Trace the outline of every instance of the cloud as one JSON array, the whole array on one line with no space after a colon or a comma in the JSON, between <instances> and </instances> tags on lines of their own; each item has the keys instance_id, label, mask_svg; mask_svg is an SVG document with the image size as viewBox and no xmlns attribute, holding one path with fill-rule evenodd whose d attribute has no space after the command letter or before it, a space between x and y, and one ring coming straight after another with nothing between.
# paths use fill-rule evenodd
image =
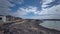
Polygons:
<instances>
[{"instance_id":1,"label":"cloud","mask_svg":"<svg viewBox=\"0 0 60 34\"><path fill-rule=\"evenodd\" d=\"M50 18L54 18L55 16L60 16L58 14L60 13L60 9L59 11L60 5L56 5L58 6L54 6L50 8L48 8L41 10L41 13L37 8L37 7L30 6L25 8L20 8L17 10L18 11L14 13L14 15L20 17L24 18L26 18L39 19L40 18L41 19ZM34 12L32 13L36 15L34 16L29 17L27 16L25 17L25 15L26 15L31 12L32 12ZM53 10L52 11L52 9L53 9ZM57 18L58 17L56 17L56 18Z\"/></svg>"},{"instance_id":2,"label":"cloud","mask_svg":"<svg viewBox=\"0 0 60 34\"><path fill-rule=\"evenodd\" d=\"M13 13L12 14L13 10L12 12L13 8L11 11L11 8L8 7L14 7L15 5L15 4L10 3L10 1L15 3L16 1L17 5L19 3L20 5L22 0L9 0L11 1L5 0L0 0L0 15L4 14L2 15L8 15L8 14L12 15Z\"/></svg>"},{"instance_id":3,"label":"cloud","mask_svg":"<svg viewBox=\"0 0 60 34\"><path fill-rule=\"evenodd\" d=\"M14 3L15 4L21 4L25 1L21 0L9 0L9 1Z\"/></svg>"},{"instance_id":4,"label":"cloud","mask_svg":"<svg viewBox=\"0 0 60 34\"><path fill-rule=\"evenodd\" d=\"M9 7L14 7L15 6L15 4L10 3L10 1L15 3L20 3L21 4L23 2L22 0L18 0L17 2L16 0L9 0L8 2L7 0L0 0L0 16L2 14L6 15L6 14L9 14L14 16L17 16L17 17L22 17L22 18L32 18L32 19L40 19L43 18L44 19L44 18L60 18L60 17L57 17L57 16L60 16L60 5L53 6L51 8L43 8L49 6L47 4L53 2L53 0L50 0L48 1L48 0L43 0L42 9L41 11L40 10L38 10L38 8L34 6L28 6L28 7L21 7L16 12L11 11L11 9ZM25 15L28 15L28 13L31 13L32 12L35 16L32 16L29 14L31 17L29 17ZM22 2L21 1L22 1ZM13 10L13 9L12 10ZM25 16L26 16L26 17Z\"/></svg>"},{"instance_id":5,"label":"cloud","mask_svg":"<svg viewBox=\"0 0 60 34\"><path fill-rule=\"evenodd\" d=\"M53 2L52 0L49 1L45 0L42 5L43 6L45 7L42 7L41 13L40 11L35 13L38 15L31 17L31 19L60 19L60 5L53 6L50 8L43 8L49 6L46 4Z\"/></svg>"},{"instance_id":6,"label":"cloud","mask_svg":"<svg viewBox=\"0 0 60 34\"><path fill-rule=\"evenodd\" d=\"M40 14L59 14L60 12L59 8L60 10L60 5L55 5L57 6L53 6L50 8L46 8L42 7L42 12L41 10ZM48 7L47 6L46 4L53 2L53 0L48 1L46 0L45 0L45 2L43 2L42 6Z\"/></svg>"},{"instance_id":7,"label":"cloud","mask_svg":"<svg viewBox=\"0 0 60 34\"><path fill-rule=\"evenodd\" d=\"M40 18L40 19L60 19L60 5L53 6L51 8L46 8L45 9L42 7L42 9L40 13L38 13L39 16L37 18ZM42 6L45 6L46 5L46 7L48 6L46 4L45 5L44 4ZM37 17L35 16L35 18ZM33 16L32 18L34 18ZM47 2L46 2L47 3Z\"/></svg>"},{"instance_id":8,"label":"cloud","mask_svg":"<svg viewBox=\"0 0 60 34\"><path fill-rule=\"evenodd\" d=\"M1 14L6 15L8 12L9 14L10 9L8 8L13 5L6 0L0 0L0 16Z\"/></svg>"},{"instance_id":9,"label":"cloud","mask_svg":"<svg viewBox=\"0 0 60 34\"><path fill-rule=\"evenodd\" d=\"M23 17L32 12L33 14L37 14L39 12L37 8L38 7L28 6L29 7L24 8L26 7L21 8L21 7L17 10L18 11L13 14L19 17L23 16L21 17ZM27 17L28 17L28 16L27 15Z\"/></svg>"},{"instance_id":10,"label":"cloud","mask_svg":"<svg viewBox=\"0 0 60 34\"><path fill-rule=\"evenodd\" d=\"M46 4L53 2L53 0L49 0L48 2L48 0L44 0L42 6L42 10L40 12L37 7L31 6L21 8L21 7L17 10L18 11L14 13L14 15L20 17L25 18L38 19L50 19L54 18L52 19L58 18L60 17L56 17L60 15L60 5L53 6L50 8L43 8L49 6ZM36 15L34 16L29 15L32 17L25 16L27 17L24 16L26 15L31 12L32 12L34 12L32 13Z\"/></svg>"},{"instance_id":11,"label":"cloud","mask_svg":"<svg viewBox=\"0 0 60 34\"><path fill-rule=\"evenodd\" d=\"M0 0L0 6L1 6L6 7L11 6L11 2L10 4L7 0ZM6 6L4 6L4 5L5 5Z\"/></svg>"},{"instance_id":12,"label":"cloud","mask_svg":"<svg viewBox=\"0 0 60 34\"><path fill-rule=\"evenodd\" d=\"M46 4L51 2L55 0L42 0L44 5L45 4Z\"/></svg>"},{"instance_id":13,"label":"cloud","mask_svg":"<svg viewBox=\"0 0 60 34\"><path fill-rule=\"evenodd\" d=\"M53 2L55 0L42 0L43 3L42 8L49 6L49 5L46 4Z\"/></svg>"}]
</instances>

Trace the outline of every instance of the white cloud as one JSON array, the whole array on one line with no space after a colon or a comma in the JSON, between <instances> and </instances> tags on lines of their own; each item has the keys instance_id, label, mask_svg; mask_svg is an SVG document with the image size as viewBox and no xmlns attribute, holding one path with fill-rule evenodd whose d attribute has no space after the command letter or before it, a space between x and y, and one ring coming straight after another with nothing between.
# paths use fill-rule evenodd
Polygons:
<instances>
[{"instance_id":1,"label":"white cloud","mask_svg":"<svg viewBox=\"0 0 60 34\"><path fill-rule=\"evenodd\" d=\"M17 10L18 11L14 13L15 16L22 17L26 15L31 12L33 12L36 16L31 17L33 20L34 18L37 19L41 18L39 19L44 18L42 19L47 18L54 18L56 16L55 14L59 15L58 14L60 13L59 7L60 9L60 5L56 5L58 6L54 6L50 8L44 9L40 12L41 11L37 10L37 7L34 7L30 6L26 8L21 8ZM25 18L29 18L28 15L27 17L23 17ZM48 17L48 14L52 14L54 15L49 15ZM52 9L53 9L53 10L52 11ZM39 16L38 17L38 15L39 15ZM53 16L54 16L54 17L53 17Z\"/></svg>"},{"instance_id":2,"label":"white cloud","mask_svg":"<svg viewBox=\"0 0 60 34\"><path fill-rule=\"evenodd\" d=\"M49 6L45 4L47 4L54 1L55 0L43 0L43 2L42 6L45 6L41 8L43 9L42 10L40 14L58 14L60 12L59 8L60 10L60 5L54 6L50 8L45 8L45 9L43 8Z\"/></svg>"},{"instance_id":3,"label":"white cloud","mask_svg":"<svg viewBox=\"0 0 60 34\"><path fill-rule=\"evenodd\" d=\"M21 16L27 15L29 13L32 12L35 14L39 13L38 12L37 7L34 7L30 6L26 8L20 8L17 10L18 11L14 13L14 15ZM27 16L27 17L28 17L29 16Z\"/></svg>"},{"instance_id":4,"label":"white cloud","mask_svg":"<svg viewBox=\"0 0 60 34\"><path fill-rule=\"evenodd\" d=\"M16 5L15 4L11 4L8 0L0 0L0 15L3 14L4 15L8 14L12 14L13 10L12 12L11 9L8 7L12 7ZM15 2L21 4L21 2L24 2L21 0L11 0L9 1Z\"/></svg>"},{"instance_id":5,"label":"white cloud","mask_svg":"<svg viewBox=\"0 0 60 34\"><path fill-rule=\"evenodd\" d=\"M47 14L59 14L60 10L58 9L60 9L60 5L54 6L50 8L44 8L50 5L47 5L47 4L52 2L56 0L42 0L42 8L41 12L37 12L38 15Z\"/></svg>"},{"instance_id":6,"label":"white cloud","mask_svg":"<svg viewBox=\"0 0 60 34\"><path fill-rule=\"evenodd\" d=\"M8 0L15 3L21 4L25 1L22 0Z\"/></svg>"},{"instance_id":7,"label":"white cloud","mask_svg":"<svg viewBox=\"0 0 60 34\"><path fill-rule=\"evenodd\" d=\"M27 8L27 11L30 12L36 12L37 11L37 7L33 7L31 6Z\"/></svg>"},{"instance_id":8,"label":"white cloud","mask_svg":"<svg viewBox=\"0 0 60 34\"><path fill-rule=\"evenodd\" d=\"M60 5L56 5L58 6L52 6L54 7L44 9L39 13L37 14L41 16L38 17L37 18L41 17L39 18L41 19L60 19ZM35 15L35 17L36 17L36 16Z\"/></svg>"},{"instance_id":9,"label":"white cloud","mask_svg":"<svg viewBox=\"0 0 60 34\"><path fill-rule=\"evenodd\" d=\"M45 4L46 4L51 2L55 0L42 0L44 5Z\"/></svg>"},{"instance_id":10,"label":"white cloud","mask_svg":"<svg viewBox=\"0 0 60 34\"><path fill-rule=\"evenodd\" d=\"M5 0L0 0L0 14L6 15L7 13L8 15L11 10L10 11L9 6L12 6L11 2L10 4L9 1Z\"/></svg>"},{"instance_id":11,"label":"white cloud","mask_svg":"<svg viewBox=\"0 0 60 34\"><path fill-rule=\"evenodd\" d=\"M20 8L17 10L17 12L14 13L15 16L21 17L22 16L23 17L24 15L27 15L28 13L33 12L36 16L31 17L32 19L51 19L51 18L58 18L59 19L60 17L58 17L60 15L60 5L54 6L50 8L46 8L45 10L44 7L47 7L48 5L45 4L52 2L52 0L47 1L47 0L43 1L42 9L41 12L37 9L37 7L30 6L26 8ZM27 16L27 17L24 17L24 18L31 18ZM43 6L45 6L43 7ZM52 14L54 14L52 15ZM38 15L40 15L38 16Z\"/></svg>"},{"instance_id":12,"label":"white cloud","mask_svg":"<svg viewBox=\"0 0 60 34\"><path fill-rule=\"evenodd\" d=\"M0 6L6 7L11 6L11 2L10 4L7 0L0 0Z\"/></svg>"},{"instance_id":13,"label":"white cloud","mask_svg":"<svg viewBox=\"0 0 60 34\"><path fill-rule=\"evenodd\" d=\"M43 8L49 6L45 4L47 4L51 2L52 2L52 0L50 1L51 0L48 1L46 0L44 1L42 6L45 6L43 7L42 8L41 12L36 12L36 14L39 14L30 18L35 19L60 19L60 5L54 6L50 8L45 8L45 9Z\"/></svg>"},{"instance_id":14,"label":"white cloud","mask_svg":"<svg viewBox=\"0 0 60 34\"><path fill-rule=\"evenodd\" d=\"M55 0L42 0L43 2L42 8L49 6L50 5L45 5L52 2Z\"/></svg>"},{"instance_id":15,"label":"white cloud","mask_svg":"<svg viewBox=\"0 0 60 34\"><path fill-rule=\"evenodd\" d=\"M53 7L44 9L44 7L45 7L49 6L45 4L52 2L52 0L47 1L49 0L47 0L43 1L42 9L41 12L36 8L38 7L30 6L29 6L26 8L23 7L22 9L21 7L17 10L18 11L13 13L9 12L12 10L8 8L10 7L8 6L13 7L14 5L15 4L11 4L9 1L5 0L0 0L0 14L10 14L10 13L14 15L15 16L22 17L26 15L31 12L33 12L36 16L30 17L33 19L46 18L60 18L60 17L56 17L60 15L60 5L54 6ZM54 15L48 16L44 15L47 14L54 14ZM23 17L25 18L29 17L27 16L28 17ZM56 13L58 15L55 15ZM38 14L40 16L37 16ZM12 1L14 0L10 0ZM19 1L20 1L21 0L19 0ZM43 16L42 17L42 15L43 15Z\"/></svg>"}]
</instances>

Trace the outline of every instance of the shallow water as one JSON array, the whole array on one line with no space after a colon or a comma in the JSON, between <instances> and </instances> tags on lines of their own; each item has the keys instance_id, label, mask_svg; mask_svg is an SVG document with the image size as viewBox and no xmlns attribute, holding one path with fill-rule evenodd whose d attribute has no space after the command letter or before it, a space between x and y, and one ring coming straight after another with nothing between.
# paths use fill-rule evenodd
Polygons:
<instances>
[{"instance_id":1,"label":"shallow water","mask_svg":"<svg viewBox=\"0 0 60 34\"><path fill-rule=\"evenodd\" d=\"M44 21L44 22L39 25L43 25L41 26L52 29L60 30L60 21Z\"/></svg>"}]
</instances>

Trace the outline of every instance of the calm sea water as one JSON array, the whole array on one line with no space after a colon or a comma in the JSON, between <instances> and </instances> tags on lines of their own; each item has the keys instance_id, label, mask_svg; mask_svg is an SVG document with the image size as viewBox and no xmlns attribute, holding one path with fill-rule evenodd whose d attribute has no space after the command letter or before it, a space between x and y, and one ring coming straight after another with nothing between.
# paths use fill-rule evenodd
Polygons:
<instances>
[{"instance_id":1,"label":"calm sea water","mask_svg":"<svg viewBox=\"0 0 60 34\"><path fill-rule=\"evenodd\" d=\"M52 29L60 30L60 21L44 21L44 22L39 25L43 25L41 26Z\"/></svg>"}]
</instances>

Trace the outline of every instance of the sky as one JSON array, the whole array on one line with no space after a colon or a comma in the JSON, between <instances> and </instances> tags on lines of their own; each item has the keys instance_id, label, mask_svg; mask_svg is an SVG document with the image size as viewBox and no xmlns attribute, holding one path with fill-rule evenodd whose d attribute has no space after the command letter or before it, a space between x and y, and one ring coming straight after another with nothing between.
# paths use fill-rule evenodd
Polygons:
<instances>
[{"instance_id":1,"label":"sky","mask_svg":"<svg viewBox=\"0 0 60 34\"><path fill-rule=\"evenodd\" d=\"M60 16L59 12L60 14L60 0L0 0L0 14L6 15L10 15L23 18L26 19L39 19L43 18L43 19L48 17L49 18L60 18L58 17L54 17L56 16Z\"/></svg>"}]
</instances>

